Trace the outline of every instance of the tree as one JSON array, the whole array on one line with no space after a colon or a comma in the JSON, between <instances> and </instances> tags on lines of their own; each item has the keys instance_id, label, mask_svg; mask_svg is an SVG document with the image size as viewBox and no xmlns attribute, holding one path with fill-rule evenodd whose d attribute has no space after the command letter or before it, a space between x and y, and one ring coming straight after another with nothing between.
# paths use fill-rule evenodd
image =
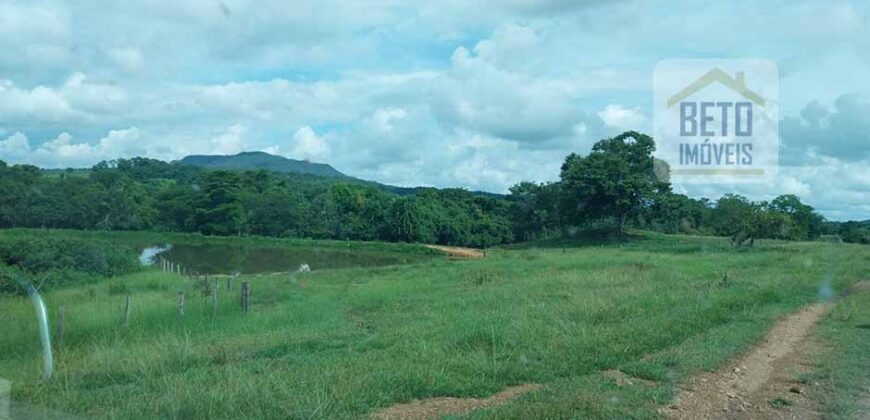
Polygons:
<instances>
[{"instance_id":1,"label":"tree","mask_svg":"<svg viewBox=\"0 0 870 420\"><path fill-rule=\"evenodd\" d=\"M403 197L393 202L387 213L385 232L385 238L389 240L413 243L431 243L435 242L435 236L431 221L418 206L417 200L413 197Z\"/></svg>"},{"instance_id":2,"label":"tree","mask_svg":"<svg viewBox=\"0 0 870 420\"><path fill-rule=\"evenodd\" d=\"M637 213L652 196L657 189L663 186L657 179L654 170L652 154L655 148L652 138L636 132L630 131L610 139L602 140L595 144L590 154L584 157L574 154L568 155L561 169L561 184L563 220L574 225L584 224L590 220L611 219L615 221L618 233L623 233L629 217Z\"/></svg>"},{"instance_id":3,"label":"tree","mask_svg":"<svg viewBox=\"0 0 870 420\"><path fill-rule=\"evenodd\" d=\"M706 233L709 228L704 224L709 220L711 211L708 201L699 200L680 194L676 194L669 190L663 188L656 192L645 216L649 227L654 230L663 231L667 233L687 233L691 234Z\"/></svg>"},{"instance_id":4,"label":"tree","mask_svg":"<svg viewBox=\"0 0 870 420\"><path fill-rule=\"evenodd\" d=\"M814 239L823 233L824 225L824 219L821 215L817 214L811 206L802 203L798 197L794 195L781 195L774 199L770 204L771 210L781 213L789 217L793 223L793 228L786 239L802 240L809 239Z\"/></svg>"},{"instance_id":5,"label":"tree","mask_svg":"<svg viewBox=\"0 0 870 420\"><path fill-rule=\"evenodd\" d=\"M517 240L525 241L532 240L554 234L560 230L559 207L559 193L560 183L537 184L529 182L522 182L509 188L510 194L508 198L510 203L509 214L514 236Z\"/></svg>"},{"instance_id":6,"label":"tree","mask_svg":"<svg viewBox=\"0 0 870 420\"><path fill-rule=\"evenodd\" d=\"M844 242L864 244L870 244L870 221L861 222L849 221L840 225L839 234Z\"/></svg>"},{"instance_id":7,"label":"tree","mask_svg":"<svg viewBox=\"0 0 870 420\"><path fill-rule=\"evenodd\" d=\"M229 171L215 171L206 173L199 202L196 211L197 227L202 233L216 235L240 235L246 227L246 212L240 200L240 178L238 173Z\"/></svg>"}]
</instances>

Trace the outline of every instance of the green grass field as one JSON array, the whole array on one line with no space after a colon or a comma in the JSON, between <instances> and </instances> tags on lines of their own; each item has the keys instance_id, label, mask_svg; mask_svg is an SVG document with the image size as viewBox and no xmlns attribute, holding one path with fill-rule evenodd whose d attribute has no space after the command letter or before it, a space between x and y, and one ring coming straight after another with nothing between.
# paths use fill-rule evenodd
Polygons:
<instances>
[{"instance_id":1,"label":"green grass field","mask_svg":"<svg viewBox=\"0 0 870 420\"><path fill-rule=\"evenodd\" d=\"M695 371L712 369L758 340L777 317L844 290L870 273L870 247L844 244L760 242L754 249L734 250L721 238L681 237L642 233L631 242L602 245L555 243L489 250L485 259L462 261L432 258L408 265L313 272L304 276L273 275L237 278L231 291L220 288L218 313L192 282L179 276L149 270L96 284L52 291L45 296L52 316L63 304L67 321L64 345L56 353L56 374L48 383L39 381L41 362L32 305L24 297L0 297L0 376L12 381L12 400L62 412L107 418L365 418L378 409L402 402L436 396L485 397L515 384L540 383L539 390L503 406L471 413L473 418L653 418L675 396L675 385ZM602 372L614 368L653 384L620 385ZM245 315L239 307L239 281L251 282L252 309ZM121 325L124 297L132 296L132 320L128 330ZM182 290L188 299L184 320L178 318L177 295Z\"/></svg>"},{"instance_id":2,"label":"green grass field","mask_svg":"<svg viewBox=\"0 0 870 420\"><path fill-rule=\"evenodd\" d=\"M830 315L820 323L814 338L829 350L815 357L817 368L799 379L820 388L820 392L815 395L830 419L860 419L870 415L870 361L870 294L867 289L853 294L835 306Z\"/></svg>"}]
</instances>

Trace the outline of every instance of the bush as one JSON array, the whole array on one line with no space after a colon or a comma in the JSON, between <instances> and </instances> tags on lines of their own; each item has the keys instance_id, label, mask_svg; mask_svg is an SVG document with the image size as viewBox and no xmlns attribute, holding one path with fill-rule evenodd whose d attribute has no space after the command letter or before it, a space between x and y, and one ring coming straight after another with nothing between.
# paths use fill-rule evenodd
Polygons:
<instances>
[{"instance_id":1,"label":"bush","mask_svg":"<svg viewBox=\"0 0 870 420\"><path fill-rule=\"evenodd\" d=\"M133 249L101 241L73 239L42 238L34 236L27 238L0 238L0 265L6 267L0 274L0 292L23 293L23 288L19 285L19 281L41 284L43 289L92 282L102 278L117 276L138 270L140 266L137 255Z\"/></svg>"}]
</instances>

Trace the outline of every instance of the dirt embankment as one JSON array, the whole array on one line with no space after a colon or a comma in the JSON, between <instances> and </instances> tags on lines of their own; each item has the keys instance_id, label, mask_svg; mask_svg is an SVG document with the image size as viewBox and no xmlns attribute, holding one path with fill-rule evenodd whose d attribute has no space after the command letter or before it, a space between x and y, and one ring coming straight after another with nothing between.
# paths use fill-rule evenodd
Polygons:
<instances>
[{"instance_id":1,"label":"dirt embankment","mask_svg":"<svg viewBox=\"0 0 870 420\"><path fill-rule=\"evenodd\" d=\"M412 401L408 403L395 405L375 413L371 418L382 420L418 420L438 418L443 416L467 413L479 409L499 406L538 388L536 384L527 384L509 388L490 397L481 399L473 398L465 398L443 397Z\"/></svg>"},{"instance_id":2,"label":"dirt embankment","mask_svg":"<svg viewBox=\"0 0 870 420\"><path fill-rule=\"evenodd\" d=\"M462 259L474 259L486 257L485 251L477 249L469 248L447 246L435 245L425 245L426 247L444 252L451 258Z\"/></svg>"}]
</instances>

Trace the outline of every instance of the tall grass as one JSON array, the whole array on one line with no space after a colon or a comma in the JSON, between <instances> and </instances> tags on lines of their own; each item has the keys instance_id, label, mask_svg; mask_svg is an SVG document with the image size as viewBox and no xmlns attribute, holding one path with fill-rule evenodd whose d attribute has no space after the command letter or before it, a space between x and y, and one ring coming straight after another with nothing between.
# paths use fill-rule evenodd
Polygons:
<instances>
[{"instance_id":1,"label":"tall grass","mask_svg":"<svg viewBox=\"0 0 870 420\"><path fill-rule=\"evenodd\" d=\"M655 417L657 407L670 401L676 382L698 369L711 369L758 339L776 317L820 298L820 290L841 290L867 273L870 250L861 246L812 243L761 243L756 249L735 251L718 239L645 235L636 241L598 246L553 246L491 251L486 259L469 261L426 260L412 265L313 272L309 275L241 277L230 292L221 287L219 312L215 316L210 298L202 297L194 284L180 277L148 270L95 285L52 291L46 298L53 313L64 304L68 323L64 347L57 352L56 376L48 383L39 383L38 345L32 310L22 298L0 298L0 375L13 381L13 399L70 413L117 418L340 418L365 416L380 407L419 398L439 396L482 397L519 383L543 383L542 390L504 407L475 413L474 417ZM655 381L656 386L619 387L600 372L618 368L631 375ZM251 281L252 311L246 315L239 310L239 280ZM134 302L130 329L121 326L123 297L129 294ZM177 291L184 291L188 298L185 319L177 319Z\"/></svg>"}]
</instances>

